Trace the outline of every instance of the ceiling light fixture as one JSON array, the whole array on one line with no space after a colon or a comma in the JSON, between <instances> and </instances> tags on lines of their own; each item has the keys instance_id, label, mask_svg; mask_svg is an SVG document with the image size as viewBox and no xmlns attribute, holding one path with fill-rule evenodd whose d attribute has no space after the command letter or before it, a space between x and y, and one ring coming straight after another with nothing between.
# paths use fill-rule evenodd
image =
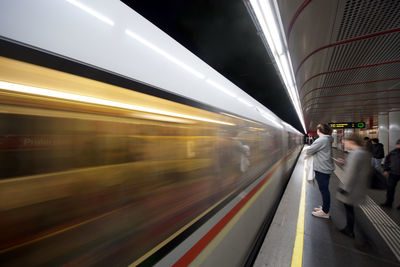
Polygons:
<instances>
[{"instance_id":1,"label":"ceiling light fixture","mask_svg":"<svg viewBox=\"0 0 400 267\"><path fill-rule=\"evenodd\" d=\"M282 25L281 19L278 6L276 0L252 0L244 2L260 34L266 38L261 38L269 51L268 51L275 61L277 70L280 74L281 78L295 109L305 133L306 133L304 118L301 108L296 82L291 62L290 55Z\"/></svg>"}]
</instances>

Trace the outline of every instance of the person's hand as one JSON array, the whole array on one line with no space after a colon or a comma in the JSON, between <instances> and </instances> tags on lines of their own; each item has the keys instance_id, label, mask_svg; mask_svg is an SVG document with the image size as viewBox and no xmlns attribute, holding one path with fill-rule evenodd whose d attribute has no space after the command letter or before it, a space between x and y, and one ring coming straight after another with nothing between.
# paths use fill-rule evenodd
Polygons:
<instances>
[{"instance_id":1,"label":"person's hand","mask_svg":"<svg viewBox=\"0 0 400 267\"><path fill-rule=\"evenodd\" d=\"M388 171L384 171L383 174L384 176L388 176L389 174L389 172Z\"/></svg>"},{"instance_id":2,"label":"person's hand","mask_svg":"<svg viewBox=\"0 0 400 267\"><path fill-rule=\"evenodd\" d=\"M337 158L337 160L339 163L344 164L345 162L346 161L342 158Z\"/></svg>"}]
</instances>

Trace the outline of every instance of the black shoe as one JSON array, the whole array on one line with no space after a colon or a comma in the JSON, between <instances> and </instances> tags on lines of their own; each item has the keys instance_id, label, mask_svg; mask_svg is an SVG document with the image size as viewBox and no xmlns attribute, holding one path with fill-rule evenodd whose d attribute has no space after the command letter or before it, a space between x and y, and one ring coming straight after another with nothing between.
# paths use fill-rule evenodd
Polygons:
<instances>
[{"instance_id":1,"label":"black shoe","mask_svg":"<svg viewBox=\"0 0 400 267\"><path fill-rule=\"evenodd\" d=\"M385 202L381 204L380 205L380 206L385 207L391 208L392 206L392 204Z\"/></svg>"},{"instance_id":2,"label":"black shoe","mask_svg":"<svg viewBox=\"0 0 400 267\"><path fill-rule=\"evenodd\" d=\"M354 238L355 237L354 232L349 230L346 228L339 230L340 232L346 235L351 238Z\"/></svg>"}]
</instances>

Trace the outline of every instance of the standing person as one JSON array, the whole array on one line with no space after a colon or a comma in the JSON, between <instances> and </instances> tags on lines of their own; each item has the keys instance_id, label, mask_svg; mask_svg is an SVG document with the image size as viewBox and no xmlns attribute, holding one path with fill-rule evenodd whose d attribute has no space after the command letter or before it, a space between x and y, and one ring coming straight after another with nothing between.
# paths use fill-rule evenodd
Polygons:
<instances>
[{"instance_id":1,"label":"standing person","mask_svg":"<svg viewBox=\"0 0 400 267\"><path fill-rule=\"evenodd\" d=\"M354 231L355 217L354 208L359 206L364 201L367 189L368 180L371 172L371 168L367 167L371 161L371 155L363 146L362 139L356 134L352 134L344 140L345 145L350 151L349 155L346 160L343 174L337 195L337 199L343 203L346 211L346 225L340 232L351 237L354 237Z\"/></svg>"},{"instance_id":2,"label":"standing person","mask_svg":"<svg viewBox=\"0 0 400 267\"><path fill-rule=\"evenodd\" d=\"M395 189L397 184L400 179L400 138L396 143L396 148L393 150L386 156L384 164L384 175L389 177L388 178L388 186L387 190L386 201L380 205L387 207L392 207L392 204L394 200ZM398 206L397 209L400 209L400 206Z\"/></svg>"},{"instance_id":3,"label":"standing person","mask_svg":"<svg viewBox=\"0 0 400 267\"><path fill-rule=\"evenodd\" d=\"M382 173L382 160L384 157L384 151L383 144L379 143L379 139L378 138L374 138L371 140L372 146L372 164L375 168L377 170L381 173Z\"/></svg>"},{"instance_id":4,"label":"standing person","mask_svg":"<svg viewBox=\"0 0 400 267\"><path fill-rule=\"evenodd\" d=\"M372 154L372 143L369 137L364 137L364 143L366 150Z\"/></svg>"},{"instance_id":5,"label":"standing person","mask_svg":"<svg viewBox=\"0 0 400 267\"><path fill-rule=\"evenodd\" d=\"M328 219L330 216L329 212L330 206L330 198L329 185L330 175L334 169L334 165L331 156L331 148L333 139L330 135L331 129L327 124L318 124L317 129L317 133L319 138L315 140L313 144L307 149L306 154L309 155L313 155L313 168L315 172L315 178L317 181L320 192L322 197L323 203L322 207L315 208L312 214L317 217L324 218Z\"/></svg>"}]
</instances>

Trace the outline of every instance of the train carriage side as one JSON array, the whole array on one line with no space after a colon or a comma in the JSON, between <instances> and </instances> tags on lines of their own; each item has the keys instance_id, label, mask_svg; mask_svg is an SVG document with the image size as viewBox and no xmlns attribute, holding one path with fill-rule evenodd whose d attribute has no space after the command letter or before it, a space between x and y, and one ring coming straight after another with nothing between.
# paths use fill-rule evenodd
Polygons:
<instances>
[{"instance_id":1,"label":"train carriage side","mask_svg":"<svg viewBox=\"0 0 400 267\"><path fill-rule=\"evenodd\" d=\"M282 122L268 111L268 120L261 120L245 111L238 114L215 102L208 105L177 87L176 91L160 89L158 85L117 70L79 58L80 52L53 51L52 44L36 35L30 39L23 33L28 29L46 32L54 30L53 26L22 18L23 10L8 8L0 20L14 16L31 28L18 28L18 34L0 26L0 197L0 260L5 266L74 264L87 265L171 264L190 261L205 265L237 266L246 261L262 226L272 215L301 147L299 133ZM138 17L120 3L96 3L96 9L108 4L110 9L120 9L133 20ZM193 80L167 67L165 72L188 81ZM65 9L64 4L52 2L55 12ZM33 15L41 14L44 22L48 15L37 9L31 10ZM210 75L214 80L221 76L213 71ZM156 28L146 21L145 30ZM9 7L20 5L12 1L6 1ZM94 58L99 55L94 51L86 51ZM192 252L199 246L204 246L198 254ZM75 20L80 21L82 14L77 12ZM162 55L152 56L161 62ZM144 48L136 54L149 52Z\"/></svg>"}]
</instances>

